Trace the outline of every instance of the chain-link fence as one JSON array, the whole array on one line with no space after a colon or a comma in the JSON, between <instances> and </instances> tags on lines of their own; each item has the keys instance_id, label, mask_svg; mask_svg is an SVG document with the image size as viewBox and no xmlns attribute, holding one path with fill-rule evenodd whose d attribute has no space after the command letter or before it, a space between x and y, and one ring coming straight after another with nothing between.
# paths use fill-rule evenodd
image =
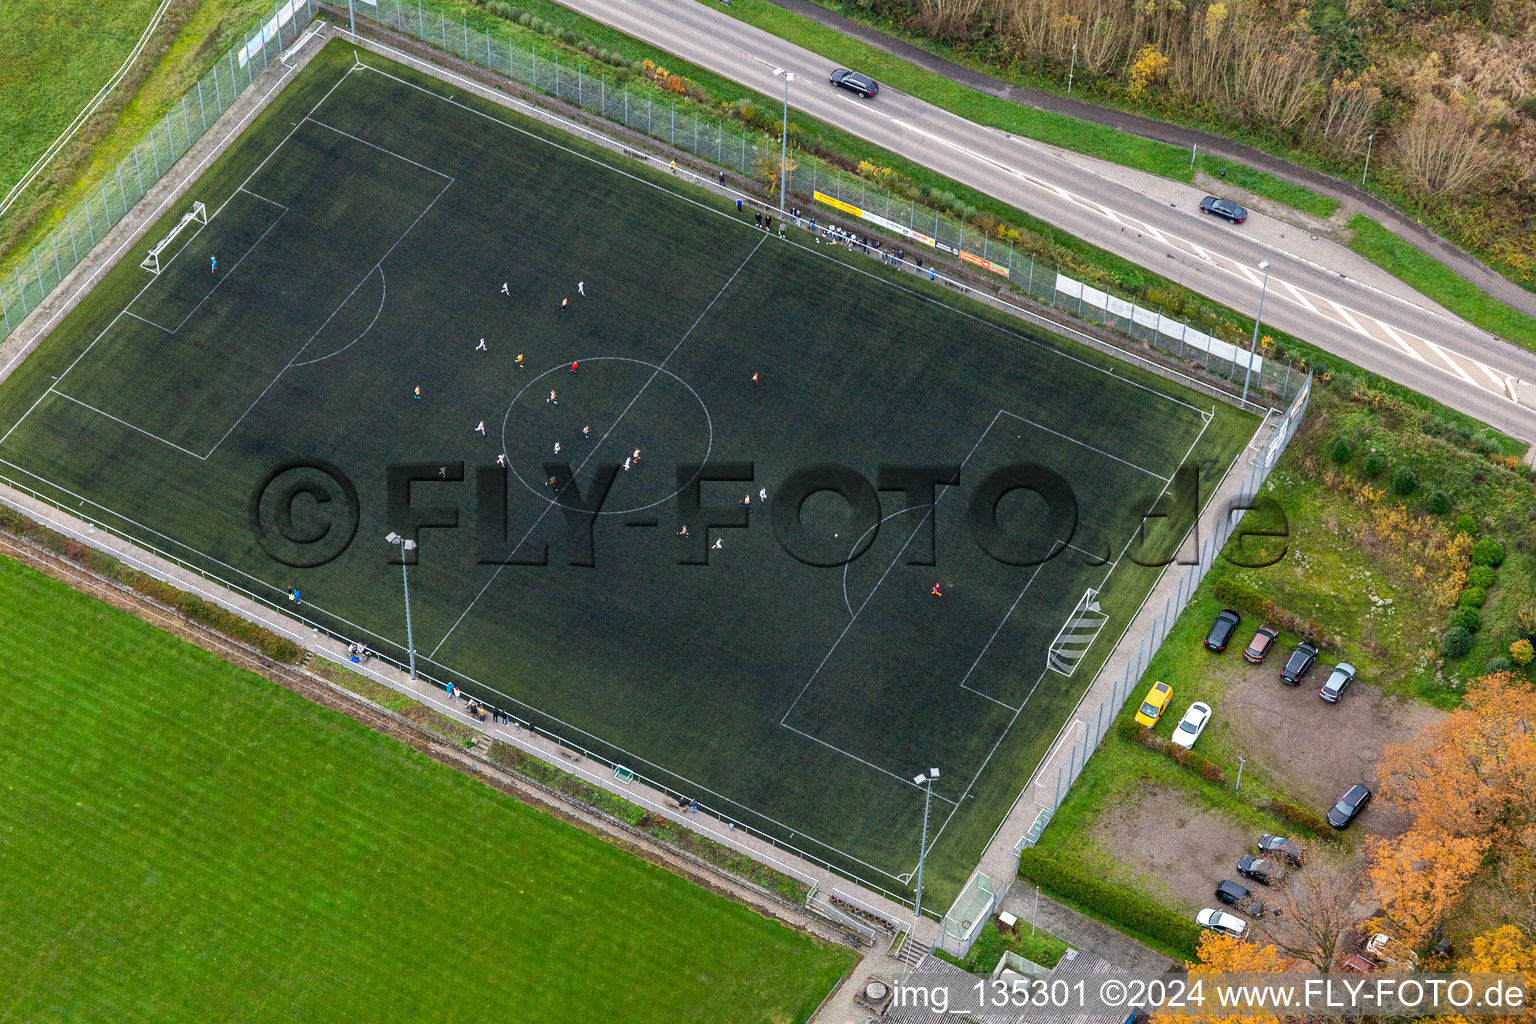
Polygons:
<instances>
[{"instance_id":1,"label":"chain-link fence","mask_svg":"<svg viewBox=\"0 0 1536 1024\"><path fill-rule=\"evenodd\" d=\"M1287 403L1294 397L1304 374L1288 365L1215 338L1182 320L1075 279L965 222L804 154L795 154L787 174L789 194L821 202L883 230L946 253L1007 279L1020 291L1094 325L1155 348L1179 361L1239 386L1248 377L1254 390L1269 392ZM781 170L779 141L680 109L675 101L658 101L652 88L633 89L617 80L618 71L535 44L520 46L469 26L467 19L450 23L442 11L417 0L356 0L355 12L468 60L742 174L772 177Z\"/></svg>"},{"instance_id":2,"label":"chain-link fence","mask_svg":"<svg viewBox=\"0 0 1536 1024\"><path fill-rule=\"evenodd\" d=\"M1048 821L1110 727L1132 689L1140 682L1143 673L1242 518L1242 509L1258 494L1296 431L1308 407L1312 378L1309 373L1302 381L1297 394L1266 445L1252 461L1248 473L1235 499L1236 515L1223 515L1217 521L1215 532L1199 546L1197 562L1188 566L1179 579L1175 594L1169 597L1138 645L1112 692L1084 721L1083 731L1071 746L1067 763L1059 765L1051 801L1041 818ZM1033 841L1027 837L1020 845L1033 845Z\"/></svg>"},{"instance_id":3,"label":"chain-link fence","mask_svg":"<svg viewBox=\"0 0 1536 1024\"><path fill-rule=\"evenodd\" d=\"M66 215L66 220L0 280L0 342L14 330L31 310L40 305L94 246L245 91L311 21L319 6L316 0L284 0L275 5L270 16L227 53L195 87L184 95L113 170L92 186L83 200Z\"/></svg>"}]
</instances>

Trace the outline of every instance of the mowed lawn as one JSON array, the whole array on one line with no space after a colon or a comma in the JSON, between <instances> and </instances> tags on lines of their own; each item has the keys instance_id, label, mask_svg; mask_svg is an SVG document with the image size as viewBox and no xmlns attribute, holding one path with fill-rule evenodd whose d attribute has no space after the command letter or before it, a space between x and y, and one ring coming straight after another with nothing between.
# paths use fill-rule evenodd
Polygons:
<instances>
[{"instance_id":1,"label":"mowed lawn","mask_svg":"<svg viewBox=\"0 0 1536 1024\"><path fill-rule=\"evenodd\" d=\"M851 952L819 944L410 751L400 744L10 560L0 561L0 855L0 1021L440 1021L453 1020L666 1022L803 1021L852 962Z\"/></svg>"}]
</instances>

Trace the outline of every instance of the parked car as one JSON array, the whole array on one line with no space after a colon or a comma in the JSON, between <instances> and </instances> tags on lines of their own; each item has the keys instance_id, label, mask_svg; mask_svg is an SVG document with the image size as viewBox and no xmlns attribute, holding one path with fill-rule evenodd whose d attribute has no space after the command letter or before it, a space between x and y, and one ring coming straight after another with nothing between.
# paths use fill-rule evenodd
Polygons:
<instances>
[{"instance_id":1,"label":"parked car","mask_svg":"<svg viewBox=\"0 0 1536 1024\"><path fill-rule=\"evenodd\" d=\"M1268 885L1284 877L1284 869L1276 862L1249 855L1240 858L1236 866L1238 873L1261 884Z\"/></svg>"},{"instance_id":2,"label":"parked car","mask_svg":"<svg viewBox=\"0 0 1536 1024\"><path fill-rule=\"evenodd\" d=\"M1298 868L1305 862L1305 849L1294 840L1271 834L1261 834L1257 845L1261 854L1280 859Z\"/></svg>"},{"instance_id":3,"label":"parked car","mask_svg":"<svg viewBox=\"0 0 1536 1024\"><path fill-rule=\"evenodd\" d=\"M1229 906L1234 906L1249 898L1250 890L1238 883L1228 880L1224 880L1215 888L1215 895L1218 901Z\"/></svg>"},{"instance_id":4,"label":"parked car","mask_svg":"<svg viewBox=\"0 0 1536 1024\"><path fill-rule=\"evenodd\" d=\"M1136 723L1150 729L1155 726L1171 700L1172 687L1158 680L1149 691L1135 717Z\"/></svg>"},{"instance_id":5,"label":"parked car","mask_svg":"<svg viewBox=\"0 0 1536 1024\"><path fill-rule=\"evenodd\" d=\"M1249 213L1243 206L1226 199L1208 195L1201 200L1200 209L1202 213L1217 216L1238 224L1245 222Z\"/></svg>"},{"instance_id":6,"label":"parked car","mask_svg":"<svg viewBox=\"0 0 1536 1024\"><path fill-rule=\"evenodd\" d=\"M1261 664L1270 647L1278 637L1277 631L1266 625L1262 625L1255 633L1254 637L1243 653L1245 659L1254 664Z\"/></svg>"},{"instance_id":7,"label":"parked car","mask_svg":"<svg viewBox=\"0 0 1536 1024\"><path fill-rule=\"evenodd\" d=\"M1339 663L1333 669L1323 687L1319 690L1319 694L1323 700L1332 703L1337 703L1344 691L1355 677L1356 671L1354 667L1346 663Z\"/></svg>"},{"instance_id":8,"label":"parked car","mask_svg":"<svg viewBox=\"0 0 1536 1024\"><path fill-rule=\"evenodd\" d=\"M1226 913L1218 909L1207 908L1200 911L1196 916L1197 924L1214 931L1240 938L1244 935L1248 924L1237 916Z\"/></svg>"},{"instance_id":9,"label":"parked car","mask_svg":"<svg viewBox=\"0 0 1536 1024\"><path fill-rule=\"evenodd\" d=\"M1187 750L1192 748L1208 723L1212 713L1210 706L1202 702L1194 702L1189 707L1174 731L1172 738L1173 743Z\"/></svg>"},{"instance_id":10,"label":"parked car","mask_svg":"<svg viewBox=\"0 0 1536 1024\"><path fill-rule=\"evenodd\" d=\"M1368 804L1372 798L1372 792L1362 784L1356 784L1348 790L1327 814L1328 824L1337 829L1342 829L1348 826L1352 821Z\"/></svg>"},{"instance_id":11,"label":"parked car","mask_svg":"<svg viewBox=\"0 0 1536 1024\"><path fill-rule=\"evenodd\" d=\"M1242 619L1236 611L1228 609L1220 612L1215 621L1204 642L1206 648L1214 652L1221 652L1225 650Z\"/></svg>"},{"instance_id":12,"label":"parked car","mask_svg":"<svg viewBox=\"0 0 1536 1024\"><path fill-rule=\"evenodd\" d=\"M841 68L832 71L829 77L832 85L846 89L865 98L872 98L879 92L879 86L872 78L859 72Z\"/></svg>"},{"instance_id":13,"label":"parked car","mask_svg":"<svg viewBox=\"0 0 1536 1024\"><path fill-rule=\"evenodd\" d=\"M1317 648L1310 643L1302 642L1294 650L1283 667L1280 680L1288 685L1297 686L1314 665L1318 652Z\"/></svg>"}]
</instances>

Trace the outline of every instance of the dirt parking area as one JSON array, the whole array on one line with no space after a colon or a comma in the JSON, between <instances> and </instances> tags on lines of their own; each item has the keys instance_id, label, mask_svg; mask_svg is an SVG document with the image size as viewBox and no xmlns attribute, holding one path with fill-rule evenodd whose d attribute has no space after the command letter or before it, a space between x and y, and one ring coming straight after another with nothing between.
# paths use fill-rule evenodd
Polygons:
<instances>
[{"instance_id":1,"label":"dirt parking area","mask_svg":"<svg viewBox=\"0 0 1536 1024\"><path fill-rule=\"evenodd\" d=\"M1323 813L1352 785L1363 782L1375 792L1381 782L1377 767L1387 744L1402 741L1444 718L1444 712L1405 699L1384 695L1379 689L1358 681L1350 686L1336 705L1322 701L1317 692L1327 678L1333 662L1320 661L1298 687L1289 687L1278 679L1286 651L1277 651L1261 665L1250 665L1235 651L1209 661L1209 675L1226 693L1213 703L1213 729L1224 737L1223 743L1248 758L1248 769L1262 772L1272 787ZM1352 827L1382 835L1399 835L1408 825L1407 814L1376 800Z\"/></svg>"},{"instance_id":2,"label":"dirt parking area","mask_svg":"<svg viewBox=\"0 0 1536 1024\"><path fill-rule=\"evenodd\" d=\"M1133 807L1128 804L1126 814L1102 814L1090 833L1095 847L1114 854L1124 865L1134 865L1135 876L1116 880L1129 883L1166 905L1192 914L1213 904L1213 891L1217 881L1235 877L1234 864L1257 840L1258 834L1224 813L1204 807L1195 798L1181 792L1158 789L1143 782Z\"/></svg>"}]
</instances>

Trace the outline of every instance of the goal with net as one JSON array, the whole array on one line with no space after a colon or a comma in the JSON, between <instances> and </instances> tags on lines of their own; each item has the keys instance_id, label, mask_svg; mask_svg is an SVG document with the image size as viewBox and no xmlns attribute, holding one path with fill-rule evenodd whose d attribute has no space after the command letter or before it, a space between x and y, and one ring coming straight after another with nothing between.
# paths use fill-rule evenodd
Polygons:
<instances>
[{"instance_id":1,"label":"goal with net","mask_svg":"<svg viewBox=\"0 0 1536 1024\"><path fill-rule=\"evenodd\" d=\"M1048 654L1048 669L1069 676L1073 673L1102 628L1108 616L1102 612L1097 601L1098 593L1097 589L1089 588L1079 600L1072 613L1051 643Z\"/></svg>"},{"instance_id":2,"label":"goal with net","mask_svg":"<svg viewBox=\"0 0 1536 1024\"><path fill-rule=\"evenodd\" d=\"M161 254L190 223L207 224L207 213L205 204L196 200L190 208L179 220L173 229L155 244L141 263L141 267L158 276L161 270Z\"/></svg>"}]
</instances>

